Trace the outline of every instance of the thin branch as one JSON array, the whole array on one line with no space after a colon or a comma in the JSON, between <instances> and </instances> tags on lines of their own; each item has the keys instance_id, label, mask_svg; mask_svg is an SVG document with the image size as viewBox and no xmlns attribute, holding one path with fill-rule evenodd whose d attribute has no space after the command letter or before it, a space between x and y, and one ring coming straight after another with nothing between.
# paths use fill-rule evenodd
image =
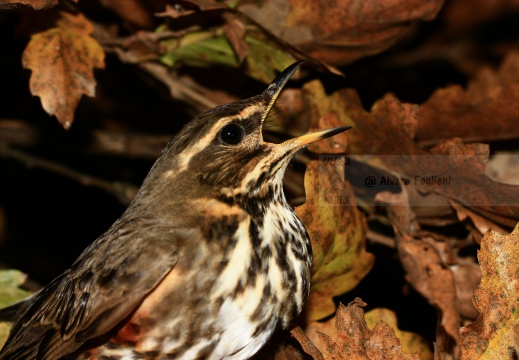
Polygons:
<instances>
[{"instance_id":1,"label":"thin branch","mask_svg":"<svg viewBox=\"0 0 519 360\"><path fill-rule=\"evenodd\" d=\"M172 97L173 98L183 100L187 102L198 109L207 110L220 105L210 100L200 92L200 89L195 89L185 84L177 78L173 77L166 66L151 62L137 64L143 69L160 81L164 83L168 88Z\"/></svg>"},{"instance_id":2,"label":"thin branch","mask_svg":"<svg viewBox=\"0 0 519 360\"><path fill-rule=\"evenodd\" d=\"M128 204L133 198L137 192L138 188L130 184L122 182L113 182L105 180L86 174L80 172L63 165L44 159L39 158L11 148L4 142L0 140L0 156L2 157L14 159L24 164L28 167L38 167L49 171L72 179L85 186L93 186L104 190L112 194L123 204Z\"/></svg>"},{"instance_id":3,"label":"thin branch","mask_svg":"<svg viewBox=\"0 0 519 360\"><path fill-rule=\"evenodd\" d=\"M390 248L395 248L395 239L392 237L386 236L379 233L377 233L371 230L367 230L366 238L372 242L386 246Z\"/></svg>"}]
</instances>

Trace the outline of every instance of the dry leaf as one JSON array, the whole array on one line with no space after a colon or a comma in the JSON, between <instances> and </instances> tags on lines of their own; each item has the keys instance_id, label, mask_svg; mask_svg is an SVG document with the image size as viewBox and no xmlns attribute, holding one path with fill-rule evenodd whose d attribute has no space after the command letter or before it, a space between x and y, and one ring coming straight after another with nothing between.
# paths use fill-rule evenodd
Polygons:
<instances>
[{"instance_id":1,"label":"dry leaf","mask_svg":"<svg viewBox=\"0 0 519 360\"><path fill-rule=\"evenodd\" d=\"M481 314L476 321L460 330L461 350L461 358L473 360L478 359L491 359L510 360L515 359L514 352L515 343L514 338L515 327L519 324L519 281L518 277L519 271L519 227L518 225L510 235L504 235L491 231L486 233L481 242L481 248L478 255L482 275L481 282L474 292L474 305Z\"/></svg>"},{"instance_id":2,"label":"dry leaf","mask_svg":"<svg viewBox=\"0 0 519 360\"><path fill-rule=\"evenodd\" d=\"M113 11L125 21L131 24L140 28L151 28L153 25L153 18L143 3L137 0L100 0L101 5L111 9Z\"/></svg>"},{"instance_id":3,"label":"dry leaf","mask_svg":"<svg viewBox=\"0 0 519 360\"><path fill-rule=\"evenodd\" d=\"M364 110L356 92L348 89L339 91L327 96L322 86L317 80L306 84L303 88L304 103L307 108L307 113L313 118L318 118L327 113L335 113L344 125L353 125L353 129L349 131L347 153L363 163L399 178L406 177L412 181L411 185L415 186L423 194L434 193L453 200L494 221L505 226L513 225L519 217L519 207L514 205L519 203L519 186L498 183L485 176L485 166L488 159L488 146L480 144L465 144L459 139L451 139L430 150L422 149L413 139L419 120L419 109L417 105L402 103L390 93L374 104L370 113ZM416 176L423 178L441 177L450 179L448 185L433 183L429 185L414 182ZM412 205L430 206L424 197L424 202Z\"/></svg>"},{"instance_id":4,"label":"dry leaf","mask_svg":"<svg viewBox=\"0 0 519 360\"><path fill-rule=\"evenodd\" d=\"M385 322L381 320L371 331L367 326L362 308L367 305L357 298L347 306L340 304L336 316L336 331L333 337L320 333L319 336L323 345L325 358L332 360L346 359L351 360L382 360L386 359L396 360L400 359L404 360L419 359L418 354L407 354L403 352L399 341L395 334L394 330Z\"/></svg>"},{"instance_id":5,"label":"dry leaf","mask_svg":"<svg viewBox=\"0 0 519 360\"><path fill-rule=\"evenodd\" d=\"M417 353L421 360L433 360L433 354L430 349L428 344L422 336L411 332L403 331L398 328L398 323L396 314L392 310L381 308L377 308L367 312L364 316L369 329L373 329L379 321L383 321L393 328L396 336L399 340L401 344L403 353Z\"/></svg>"},{"instance_id":6,"label":"dry leaf","mask_svg":"<svg viewBox=\"0 0 519 360\"><path fill-rule=\"evenodd\" d=\"M48 9L58 5L60 1L56 0L3 0L0 4L0 11L9 11L32 10L39 10Z\"/></svg>"},{"instance_id":7,"label":"dry leaf","mask_svg":"<svg viewBox=\"0 0 519 360\"><path fill-rule=\"evenodd\" d=\"M457 296L454 279L454 275L442 258L437 248L429 242L424 241L428 234L421 230L408 203L406 188L404 188L400 194L380 193L377 198L386 204L390 205L387 210L389 219L393 227L397 241L397 248L402 265L406 271L406 280L432 304L438 308L439 312L438 331L441 333L445 332L449 336L441 338L452 339L439 345L442 352L456 356L457 350L456 345L458 341L458 330L461 322L457 302Z\"/></svg>"},{"instance_id":8,"label":"dry leaf","mask_svg":"<svg viewBox=\"0 0 519 360\"><path fill-rule=\"evenodd\" d=\"M420 108L418 126L415 139L420 144L433 144L454 137L460 137L466 142L483 142L518 138L519 134L519 104L516 100L519 96L519 53L511 52L506 57L499 70L495 72L487 68L481 70L475 79L470 82L465 91L458 85L436 90L433 94Z\"/></svg>"},{"instance_id":9,"label":"dry leaf","mask_svg":"<svg viewBox=\"0 0 519 360\"><path fill-rule=\"evenodd\" d=\"M346 0L336 1L332 7L328 3L316 0L306 1L304 5L295 0L268 0L259 4L247 2L239 5L238 9L242 11L264 26L273 33L301 49L312 57L336 65L344 65L362 57L379 53L390 47L407 34L412 22L420 20L433 20L443 5L443 0L432 0L424 1L410 0L372 1Z\"/></svg>"},{"instance_id":10,"label":"dry leaf","mask_svg":"<svg viewBox=\"0 0 519 360\"><path fill-rule=\"evenodd\" d=\"M74 118L74 112L82 95L95 96L95 81L92 68L104 68L104 52L99 43L90 36L93 30L92 24L81 14L73 15L62 11L61 18L56 22L57 26L46 31L32 35L31 39L23 54L23 66L31 70L30 89L32 94L40 97L43 107L48 114L55 115L60 123L67 129L71 126Z\"/></svg>"}]
</instances>

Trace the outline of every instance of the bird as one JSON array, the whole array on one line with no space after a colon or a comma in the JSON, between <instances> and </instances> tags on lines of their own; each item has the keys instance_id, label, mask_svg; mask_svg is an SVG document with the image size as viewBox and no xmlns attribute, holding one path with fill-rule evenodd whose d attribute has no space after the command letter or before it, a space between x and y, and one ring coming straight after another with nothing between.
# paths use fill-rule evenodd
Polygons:
<instances>
[{"instance_id":1,"label":"bird","mask_svg":"<svg viewBox=\"0 0 519 360\"><path fill-rule=\"evenodd\" d=\"M68 269L35 294L0 311L0 319L13 322L9 338L0 352L0 360L113 359L117 360L202 359L247 359L255 355L279 329L288 329L300 313L309 294L312 253L308 232L285 198L282 183L285 171L295 154L307 145L343 132L351 128L346 126L313 132L278 143L264 142L262 131L265 120L284 85L303 62L296 62L282 71L263 93L247 99L219 106L194 117L168 143L146 177L135 197L118 220L88 247Z\"/></svg>"}]
</instances>

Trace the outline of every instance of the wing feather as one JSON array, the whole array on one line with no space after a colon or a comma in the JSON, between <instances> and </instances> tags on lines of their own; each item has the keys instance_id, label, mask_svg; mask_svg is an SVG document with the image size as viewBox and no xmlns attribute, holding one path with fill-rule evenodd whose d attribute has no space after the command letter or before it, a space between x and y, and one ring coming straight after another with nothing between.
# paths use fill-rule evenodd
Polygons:
<instances>
[{"instance_id":1,"label":"wing feather","mask_svg":"<svg viewBox=\"0 0 519 360\"><path fill-rule=\"evenodd\" d=\"M194 230L140 220L125 221L119 220L111 229L92 244L69 269L39 292L26 300L19 310L9 338L0 353L0 360L57 359L75 351L86 341L106 334L127 317L174 267L178 258L178 244L199 234Z\"/></svg>"}]
</instances>

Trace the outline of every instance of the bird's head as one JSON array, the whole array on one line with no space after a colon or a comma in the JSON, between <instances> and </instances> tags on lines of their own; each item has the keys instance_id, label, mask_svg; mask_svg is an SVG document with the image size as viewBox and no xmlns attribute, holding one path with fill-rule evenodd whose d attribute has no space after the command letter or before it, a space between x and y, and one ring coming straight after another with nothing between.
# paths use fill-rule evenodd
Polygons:
<instances>
[{"instance_id":1,"label":"bird's head","mask_svg":"<svg viewBox=\"0 0 519 360\"><path fill-rule=\"evenodd\" d=\"M303 135L278 144L265 142L262 136L262 130L265 120L282 89L292 74L298 69L302 62L297 62L285 69L261 94L248 99L217 107L197 116L180 131L170 142L150 174L165 186L172 185L181 193L176 196L194 198L223 198L231 202L248 197L262 197L281 193L283 175L288 164L296 152L306 145L332 136L347 130L350 127L339 127Z\"/></svg>"}]
</instances>

